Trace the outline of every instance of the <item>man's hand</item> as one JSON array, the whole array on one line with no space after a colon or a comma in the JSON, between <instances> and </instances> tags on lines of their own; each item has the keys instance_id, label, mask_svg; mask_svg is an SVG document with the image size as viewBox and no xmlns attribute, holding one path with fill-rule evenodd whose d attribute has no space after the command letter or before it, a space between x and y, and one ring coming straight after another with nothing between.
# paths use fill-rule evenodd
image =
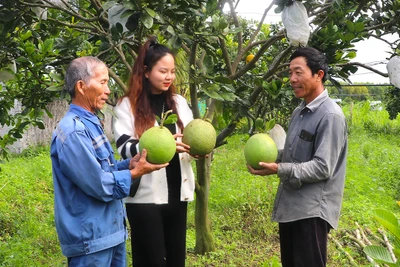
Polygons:
<instances>
[{"instance_id":1,"label":"man's hand","mask_svg":"<svg viewBox=\"0 0 400 267\"><path fill-rule=\"evenodd\" d=\"M141 157L141 155L142 154L138 153L132 158L131 158L129 166L130 171L132 169L134 169Z\"/></svg>"},{"instance_id":2,"label":"man's hand","mask_svg":"<svg viewBox=\"0 0 400 267\"><path fill-rule=\"evenodd\" d=\"M139 153L132 158L130 162L130 169L132 165L132 169L130 170L132 178L133 179L138 178L145 174L147 174L165 167L169 165L169 163L161 164L154 164L150 163L146 160L147 152L144 148L141 154L139 154Z\"/></svg>"},{"instance_id":3,"label":"man's hand","mask_svg":"<svg viewBox=\"0 0 400 267\"><path fill-rule=\"evenodd\" d=\"M250 173L256 175L264 176L268 175L277 174L278 166L278 164L276 163L270 163L260 162L259 164L261 168L262 169L257 170L253 168L248 164L247 163L247 167Z\"/></svg>"}]
</instances>

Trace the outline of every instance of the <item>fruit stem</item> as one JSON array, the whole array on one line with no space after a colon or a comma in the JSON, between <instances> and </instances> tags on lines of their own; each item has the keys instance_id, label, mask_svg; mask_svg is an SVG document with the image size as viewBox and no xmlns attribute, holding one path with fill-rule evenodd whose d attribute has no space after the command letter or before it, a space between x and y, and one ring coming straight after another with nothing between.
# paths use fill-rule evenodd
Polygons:
<instances>
[{"instance_id":1,"label":"fruit stem","mask_svg":"<svg viewBox=\"0 0 400 267\"><path fill-rule=\"evenodd\" d=\"M166 112L161 114L161 118L162 116L160 126L162 129L165 119L166 119L168 114L173 112L172 108L171 110L169 110Z\"/></svg>"}]
</instances>

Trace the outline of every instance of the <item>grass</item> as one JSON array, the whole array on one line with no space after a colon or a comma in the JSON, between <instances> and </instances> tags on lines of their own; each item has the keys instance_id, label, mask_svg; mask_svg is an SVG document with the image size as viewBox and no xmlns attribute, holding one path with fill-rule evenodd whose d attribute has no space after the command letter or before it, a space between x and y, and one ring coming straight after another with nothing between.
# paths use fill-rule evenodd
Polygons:
<instances>
[{"instance_id":1,"label":"grass","mask_svg":"<svg viewBox=\"0 0 400 267\"><path fill-rule=\"evenodd\" d=\"M204 255L194 255L195 238L194 219L194 202L189 204L187 238L187 266L262 266L279 266L279 243L276 223L271 222L271 212L278 181L277 177L262 177L250 175L247 171L244 163L243 148L247 139L246 135L238 134L228 138L228 144L216 149L212 166L212 177L209 204L209 212L217 251ZM0 266L66 266L66 259L61 255L53 220L53 193L49 147L40 147L25 151L22 155L14 156L7 162L1 163L0 183ZM386 208L400 218L400 210L396 202L400 197L400 160L398 156L399 146L397 130L399 126L398 121L392 121L389 126L381 121L387 119L384 112L372 114L368 111L360 111L356 106L354 112L349 117L350 130L347 173L342 211L338 231L331 231L332 235L355 260L359 266L370 266L359 248L349 237L355 230L367 228L376 233L378 227L369 212L376 208ZM328 266L332 267L349 266L349 259L330 240ZM372 118L380 121L372 127ZM355 117L362 113L363 118Z\"/></svg>"}]
</instances>

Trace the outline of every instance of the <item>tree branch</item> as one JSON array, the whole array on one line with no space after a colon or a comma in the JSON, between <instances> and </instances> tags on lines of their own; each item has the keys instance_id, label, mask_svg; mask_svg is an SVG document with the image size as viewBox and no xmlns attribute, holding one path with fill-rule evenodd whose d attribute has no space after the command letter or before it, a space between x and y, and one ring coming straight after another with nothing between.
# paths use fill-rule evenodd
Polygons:
<instances>
[{"instance_id":1,"label":"tree branch","mask_svg":"<svg viewBox=\"0 0 400 267\"><path fill-rule=\"evenodd\" d=\"M94 22L98 20L98 18L93 16L93 17L89 19L80 15L78 12L73 12L63 7L55 5L51 3L49 4L50 3L46 0L43 0L43 1L48 3L47 5L39 2L35 3L30 3L21 1L20 4L24 5L28 7L32 7L51 8L56 9L64 12L81 20L85 22ZM86 12L89 13L91 12Z\"/></svg>"},{"instance_id":2,"label":"tree branch","mask_svg":"<svg viewBox=\"0 0 400 267\"><path fill-rule=\"evenodd\" d=\"M128 63L130 62L127 62L125 55L122 51L122 47L120 43L117 48L115 45L114 47L114 51L116 51L120 58L123 64L125 65L129 72L130 73L132 72L132 68L130 64Z\"/></svg>"},{"instance_id":3,"label":"tree branch","mask_svg":"<svg viewBox=\"0 0 400 267\"><path fill-rule=\"evenodd\" d=\"M126 91L128 90L126 85L114 71L110 68L108 68L109 72L109 74L118 85L123 89L124 93L128 92Z\"/></svg>"},{"instance_id":4,"label":"tree branch","mask_svg":"<svg viewBox=\"0 0 400 267\"><path fill-rule=\"evenodd\" d=\"M389 73L384 73L371 67L359 62L347 62L349 63L339 64L335 65L338 66L342 67L347 66L357 66L362 67L373 72L378 74L384 77L389 77L388 74Z\"/></svg>"},{"instance_id":5,"label":"tree branch","mask_svg":"<svg viewBox=\"0 0 400 267\"><path fill-rule=\"evenodd\" d=\"M220 46L221 49L223 54L223 58L226 65L227 71L228 76L232 75L232 68L228 51L227 50L226 44L224 39L223 38L219 38Z\"/></svg>"},{"instance_id":6,"label":"tree branch","mask_svg":"<svg viewBox=\"0 0 400 267\"><path fill-rule=\"evenodd\" d=\"M268 38L270 39L266 40L253 59L240 70L237 72L227 77L233 80L234 80L240 77L244 74L249 70L255 67L255 62L263 55L266 50L276 42L281 39L284 38L283 30Z\"/></svg>"},{"instance_id":7,"label":"tree branch","mask_svg":"<svg viewBox=\"0 0 400 267\"><path fill-rule=\"evenodd\" d=\"M235 11L235 7L233 5L233 1L231 0L227 0L228 4L230 8L231 14L235 27L239 27L240 26L239 21L237 17L237 15ZM242 50L243 42L242 33L241 31L237 33L238 43L238 51L240 51Z\"/></svg>"},{"instance_id":8,"label":"tree branch","mask_svg":"<svg viewBox=\"0 0 400 267\"><path fill-rule=\"evenodd\" d=\"M328 234L329 239L333 240L333 241L336 245L336 246L340 252L342 252L347 257L350 262L350 265L353 266L358 267L358 265L355 261L353 257L345 250L338 240L334 238L331 234Z\"/></svg>"},{"instance_id":9,"label":"tree branch","mask_svg":"<svg viewBox=\"0 0 400 267\"><path fill-rule=\"evenodd\" d=\"M362 248L364 248L366 246L359 236L357 237L351 236L351 235L347 233L346 235L349 239L353 241L357 244ZM379 265L375 263L375 262L372 258L367 255L366 256L367 260L372 264L373 264L374 267L379 267ZM356 232L356 236L360 234L359 233L357 229Z\"/></svg>"},{"instance_id":10,"label":"tree branch","mask_svg":"<svg viewBox=\"0 0 400 267\"><path fill-rule=\"evenodd\" d=\"M257 28L250 38L248 43L247 48L246 46L242 52L242 49L238 49L238 53L236 58L232 65L232 71L235 72L239 64L243 57L243 55L253 47L257 45L258 45L259 42L253 43L256 37L261 29L262 26L266 16L272 7L274 3L272 1L270 5L264 11L264 13L257 27Z\"/></svg>"},{"instance_id":11,"label":"tree branch","mask_svg":"<svg viewBox=\"0 0 400 267\"><path fill-rule=\"evenodd\" d=\"M383 230L379 228L378 231L383 237L384 243L388 250L391 256L391 257L394 262L397 262L397 260L395 255L393 251L393 247L389 241L386 235L386 234Z\"/></svg>"},{"instance_id":12,"label":"tree branch","mask_svg":"<svg viewBox=\"0 0 400 267\"><path fill-rule=\"evenodd\" d=\"M195 74L196 57L197 53L198 43L194 42L191 48L189 62L189 72L190 82L189 86L190 90L190 97L192 108L192 110L194 118L200 118L200 113L198 105L197 91L197 87L195 82L194 81L196 75Z\"/></svg>"}]
</instances>

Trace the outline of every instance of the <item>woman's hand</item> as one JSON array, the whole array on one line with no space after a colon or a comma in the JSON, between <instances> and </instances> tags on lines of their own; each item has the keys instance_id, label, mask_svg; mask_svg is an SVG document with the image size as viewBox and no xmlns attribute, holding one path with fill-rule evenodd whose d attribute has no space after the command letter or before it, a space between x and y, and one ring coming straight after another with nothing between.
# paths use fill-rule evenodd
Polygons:
<instances>
[{"instance_id":1,"label":"woman's hand","mask_svg":"<svg viewBox=\"0 0 400 267\"><path fill-rule=\"evenodd\" d=\"M189 153L190 151L190 146L178 140L179 137L181 141L182 140L181 137L183 137L183 134L174 134L174 138L176 141L176 152L179 153L185 153L183 152Z\"/></svg>"}]
</instances>

